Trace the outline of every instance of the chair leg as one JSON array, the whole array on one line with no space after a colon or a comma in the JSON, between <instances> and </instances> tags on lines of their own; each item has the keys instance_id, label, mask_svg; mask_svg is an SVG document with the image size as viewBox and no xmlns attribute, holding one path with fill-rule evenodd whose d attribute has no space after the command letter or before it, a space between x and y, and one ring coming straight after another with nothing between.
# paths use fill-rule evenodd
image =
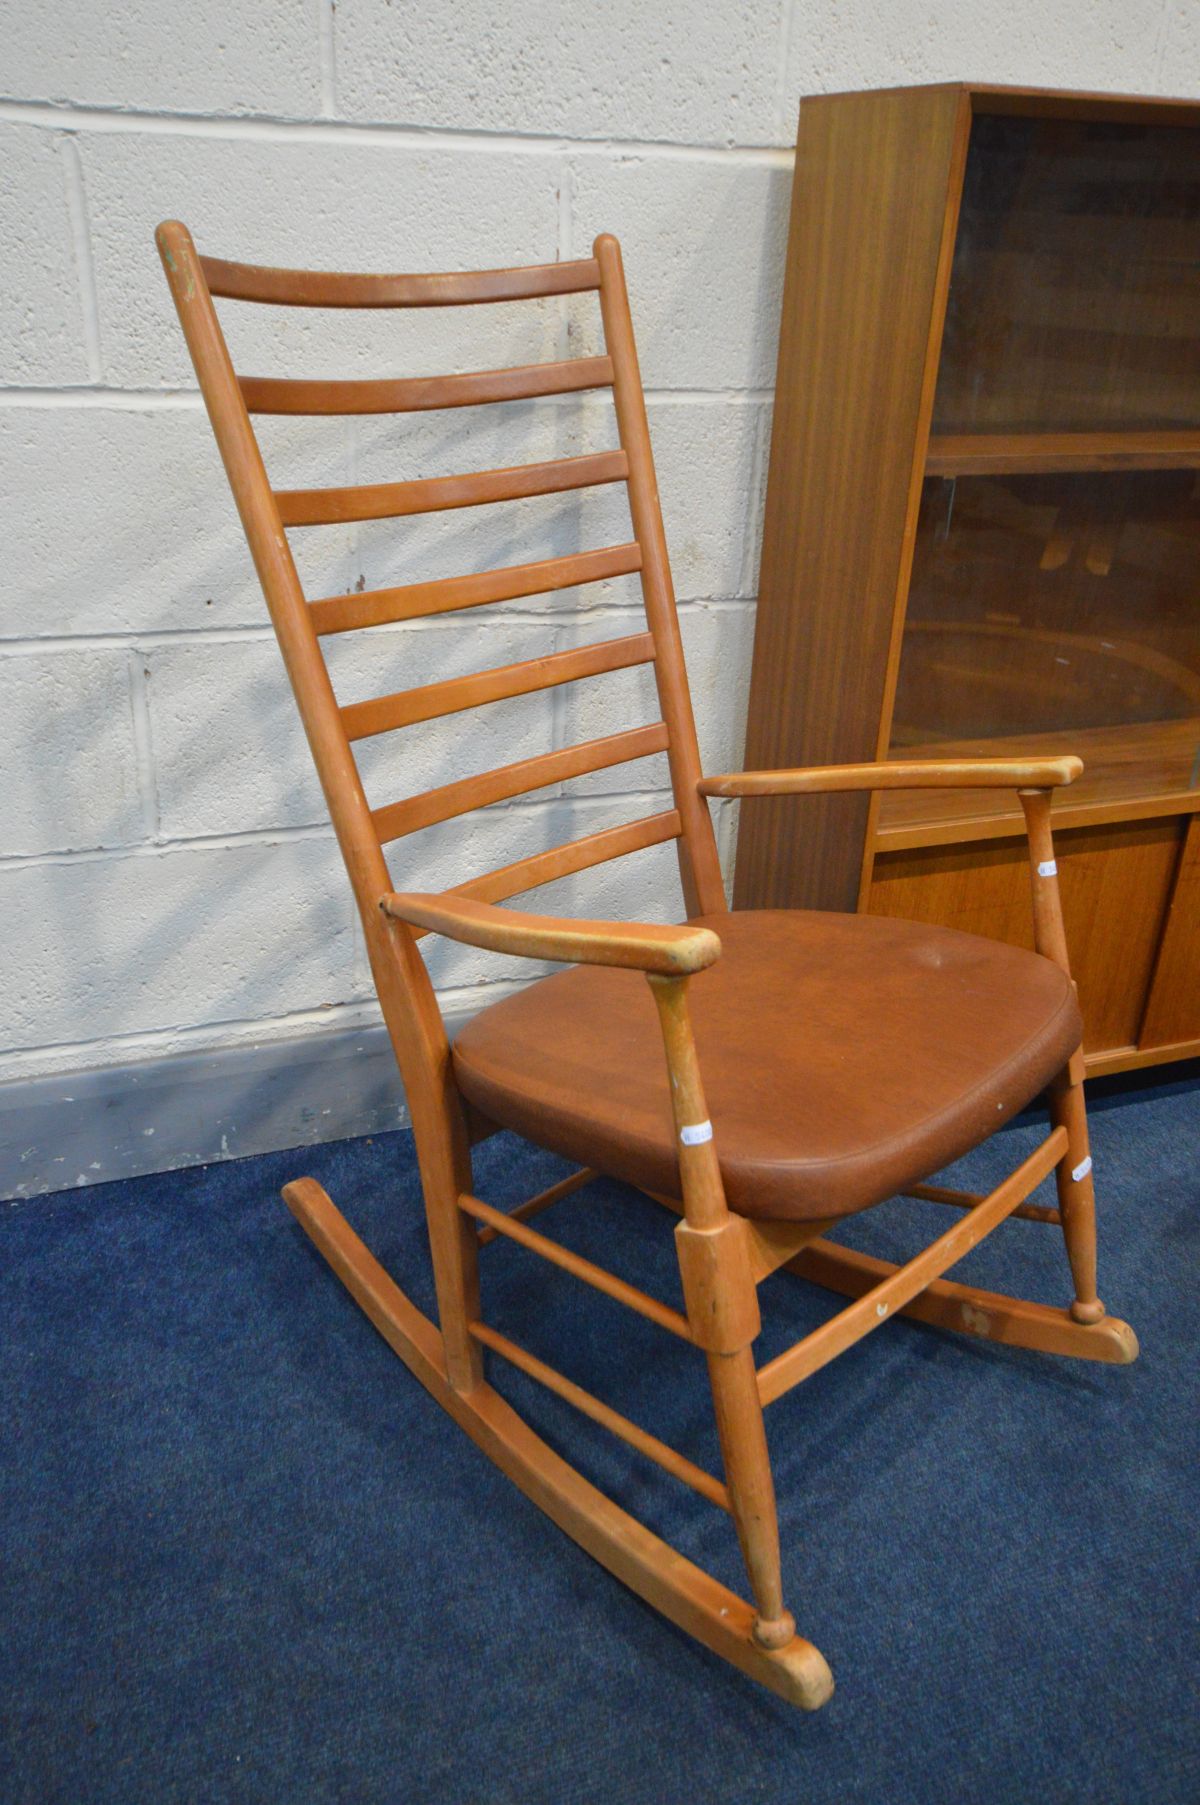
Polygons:
<instances>
[{"instance_id":1,"label":"chair leg","mask_svg":"<svg viewBox=\"0 0 1200 1805\"><path fill-rule=\"evenodd\" d=\"M753 1638L765 1650L783 1649L795 1634L794 1620L783 1604L778 1517L753 1346L762 1326L745 1221L730 1215L713 1181L708 1187L706 1227L684 1219L676 1226L675 1239L689 1324L696 1344L705 1350L730 1507L756 1605Z\"/></svg>"},{"instance_id":2,"label":"chair leg","mask_svg":"<svg viewBox=\"0 0 1200 1805\"><path fill-rule=\"evenodd\" d=\"M473 1223L458 1208L458 1192L436 1178L425 1177L423 1184L438 1316L450 1384L458 1392L469 1393L483 1381L482 1350L469 1334L468 1324L481 1316L478 1262L478 1243Z\"/></svg>"},{"instance_id":3,"label":"chair leg","mask_svg":"<svg viewBox=\"0 0 1200 1805\"><path fill-rule=\"evenodd\" d=\"M728 1211L701 1080L687 1004L686 979L650 975L649 982L659 1013L671 1079L671 1092L678 1136L678 1159L685 1216L674 1233L692 1340L706 1353L731 1509L755 1600L754 1640L763 1650L776 1651L788 1646L795 1634L794 1618L783 1607L777 1510L752 1347L762 1327L745 1220Z\"/></svg>"},{"instance_id":4,"label":"chair leg","mask_svg":"<svg viewBox=\"0 0 1200 1805\"><path fill-rule=\"evenodd\" d=\"M1078 1053L1050 1089L1050 1114L1053 1125L1066 1128L1069 1150L1056 1168L1057 1193L1067 1254L1075 1286L1075 1298L1069 1309L1074 1320L1082 1324L1095 1324L1104 1318L1105 1310L1097 1295L1097 1248L1094 1189L1082 1076L1082 1058Z\"/></svg>"},{"instance_id":5,"label":"chair leg","mask_svg":"<svg viewBox=\"0 0 1200 1805\"><path fill-rule=\"evenodd\" d=\"M753 1633L760 1646L769 1649L783 1648L795 1634L794 1618L783 1606L779 1532L775 1494L752 1350L748 1345L734 1353L709 1353L707 1357L720 1444L735 1526L757 1609Z\"/></svg>"},{"instance_id":6,"label":"chair leg","mask_svg":"<svg viewBox=\"0 0 1200 1805\"><path fill-rule=\"evenodd\" d=\"M1076 1293L1069 1313L1079 1324L1092 1325L1106 1316L1096 1291L1096 1237L1094 1195L1083 1089L1084 1064L1081 1046L1050 1089L1050 1114L1053 1125L1066 1128L1069 1147L1056 1172L1060 1215ZM1050 822L1052 791L1018 790L1028 830L1036 951L1056 963L1069 979L1070 969Z\"/></svg>"},{"instance_id":7,"label":"chair leg","mask_svg":"<svg viewBox=\"0 0 1200 1805\"><path fill-rule=\"evenodd\" d=\"M297 1220L386 1341L443 1408L526 1495L585 1550L673 1623L744 1673L807 1712L820 1708L833 1692L833 1677L819 1650L799 1636L773 1649L756 1640L753 1607L662 1541L597 1490L533 1432L486 1382L469 1389L451 1383L447 1369L447 1338L411 1302L377 1262L319 1185L304 1177L284 1187L284 1197Z\"/></svg>"},{"instance_id":8,"label":"chair leg","mask_svg":"<svg viewBox=\"0 0 1200 1805\"><path fill-rule=\"evenodd\" d=\"M470 1394L483 1383L482 1350L469 1334L469 1324L480 1317L478 1244L474 1226L457 1207L460 1193L471 1190L471 1156L462 1103L452 1082L449 1047L430 981L409 929L371 909L364 912L363 926L375 981L406 1092L412 1120L424 1200L440 1328L449 1383L457 1393ZM381 881L391 886L384 868Z\"/></svg>"}]
</instances>

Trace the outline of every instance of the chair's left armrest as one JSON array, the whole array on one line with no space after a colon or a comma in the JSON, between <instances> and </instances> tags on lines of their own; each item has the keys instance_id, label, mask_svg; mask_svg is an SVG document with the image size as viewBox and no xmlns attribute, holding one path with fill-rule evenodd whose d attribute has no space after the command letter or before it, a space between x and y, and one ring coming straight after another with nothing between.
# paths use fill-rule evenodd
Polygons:
<instances>
[{"instance_id":1,"label":"chair's left armrest","mask_svg":"<svg viewBox=\"0 0 1200 1805\"><path fill-rule=\"evenodd\" d=\"M381 897L380 908L390 917L494 952L567 963L592 963L675 977L683 976L711 965L721 953L718 935L702 927L549 917L509 909L450 894L402 893Z\"/></svg>"},{"instance_id":2,"label":"chair's left armrest","mask_svg":"<svg viewBox=\"0 0 1200 1805\"><path fill-rule=\"evenodd\" d=\"M697 788L702 795L733 798L772 795L926 788L1016 788L1026 823L1030 860L1037 951L1054 960L1070 975L1050 823L1052 791L1076 780L1085 768L1078 757L1066 755L1026 759L905 760L786 770L745 772L700 779Z\"/></svg>"},{"instance_id":3,"label":"chair's left armrest","mask_svg":"<svg viewBox=\"0 0 1200 1805\"><path fill-rule=\"evenodd\" d=\"M701 795L727 798L892 789L1001 787L1045 790L1069 784L1080 776L1084 767L1079 757L1067 756L1025 759L903 760L822 767L744 772L701 778L697 787Z\"/></svg>"}]
</instances>

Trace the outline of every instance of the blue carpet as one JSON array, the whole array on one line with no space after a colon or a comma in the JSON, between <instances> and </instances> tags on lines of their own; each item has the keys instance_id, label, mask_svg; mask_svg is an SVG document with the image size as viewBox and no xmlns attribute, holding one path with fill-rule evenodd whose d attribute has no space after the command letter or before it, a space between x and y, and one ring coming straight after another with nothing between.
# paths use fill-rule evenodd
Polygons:
<instances>
[{"instance_id":1,"label":"blue carpet","mask_svg":"<svg viewBox=\"0 0 1200 1805\"><path fill-rule=\"evenodd\" d=\"M4 1288L0 1797L6 1805L55 1801L397 1801L407 1805L736 1802L1079 1802L1151 1805L1200 1800L1195 1549L1200 1497L1196 1402L1199 1091L1194 1075L1098 1100L1092 1122L1102 1213L1102 1295L1141 1335L1142 1360L1130 1370L1071 1364L893 1323L770 1410L790 1605L834 1668L839 1690L824 1712L806 1719L706 1654L620 1587L523 1500L424 1394L351 1303L277 1200L279 1184L308 1170L424 1307L431 1307L411 1138L401 1133L104 1186L10 1208L0 1219ZM716 1462L698 1356L517 1249L499 1243L484 1252L488 1316L699 1460ZM742 1589L728 1520L496 1362L496 1381L550 1441L690 1555ZM603 1182L554 1212L555 1235L677 1301L669 1218L619 1185ZM1068 1295L1058 1230L1013 1222L971 1256L957 1274L1054 1302ZM507 1206L565 1169L507 1135L478 1151L477 1189ZM831 1311L829 1296L778 1275L763 1288L766 1356ZM910 1249L948 1225L945 1210L896 1203L855 1224L847 1238L881 1252ZM1036 1136L1020 1123L958 1170L986 1188Z\"/></svg>"}]
</instances>

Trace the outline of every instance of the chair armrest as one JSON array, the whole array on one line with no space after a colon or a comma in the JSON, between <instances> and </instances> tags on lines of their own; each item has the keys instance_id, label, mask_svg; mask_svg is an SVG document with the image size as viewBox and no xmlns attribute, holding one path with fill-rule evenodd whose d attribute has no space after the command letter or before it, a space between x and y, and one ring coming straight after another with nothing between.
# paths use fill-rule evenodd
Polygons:
<instances>
[{"instance_id":1,"label":"chair armrest","mask_svg":"<svg viewBox=\"0 0 1200 1805\"><path fill-rule=\"evenodd\" d=\"M636 969L649 973L680 976L711 966L721 953L720 939L710 930L698 927L559 918L526 913L447 894L405 893L385 895L379 904L386 916L495 952L569 963L588 963Z\"/></svg>"},{"instance_id":2,"label":"chair armrest","mask_svg":"<svg viewBox=\"0 0 1200 1805\"><path fill-rule=\"evenodd\" d=\"M701 795L730 798L755 796L891 789L1007 787L1022 789L1048 789L1072 783L1083 771L1082 761L1073 755L1027 759L991 759L895 761L796 769L734 773L699 779L698 788Z\"/></svg>"}]
</instances>

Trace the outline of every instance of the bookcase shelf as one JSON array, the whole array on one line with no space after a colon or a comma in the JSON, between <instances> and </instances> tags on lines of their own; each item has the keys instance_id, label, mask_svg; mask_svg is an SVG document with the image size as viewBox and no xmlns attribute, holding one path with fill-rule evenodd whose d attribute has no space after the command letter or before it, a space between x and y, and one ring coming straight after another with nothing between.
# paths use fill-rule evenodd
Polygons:
<instances>
[{"instance_id":1,"label":"bookcase shelf","mask_svg":"<svg viewBox=\"0 0 1200 1805\"><path fill-rule=\"evenodd\" d=\"M1196 103L952 85L805 99L801 108L764 535L745 762L763 768L880 758L1079 754L1085 776L1056 798L1054 817L1069 939L1084 1012L1088 1064L1101 1071L1200 1054L1200 107ZM735 905L866 908L1028 941L1028 885L1018 801L1001 792L915 792L760 800L741 805Z\"/></svg>"},{"instance_id":2,"label":"bookcase shelf","mask_svg":"<svg viewBox=\"0 0 1200 1805\"><path fill-rule=\"evenodd\" d=\"M1084 775L1055 799L1054 822L1056 830L1136 819L1147 819L1200 812L1200 719L1147 723L1137 727L1099 728L903 747L903 757L960 758L1075 754L1084 761ZM876 852L965 843L1025 833L1022 812L1015 795L996 790L891 791L881 795L875 825Z\"/></svg>"},{"instance_id":3,"label":"bookcase shelf","mask_svg":"<svg viewBox=\"0 0 1200 1805\"><path fill-rule=\"evenodd\" d=\"M945 476L1133 470L1200 469L1200 431L1070 432L1039 431L1026 433L931 434L925 467L927 474Z\"/></svg>"}]
</instances>

